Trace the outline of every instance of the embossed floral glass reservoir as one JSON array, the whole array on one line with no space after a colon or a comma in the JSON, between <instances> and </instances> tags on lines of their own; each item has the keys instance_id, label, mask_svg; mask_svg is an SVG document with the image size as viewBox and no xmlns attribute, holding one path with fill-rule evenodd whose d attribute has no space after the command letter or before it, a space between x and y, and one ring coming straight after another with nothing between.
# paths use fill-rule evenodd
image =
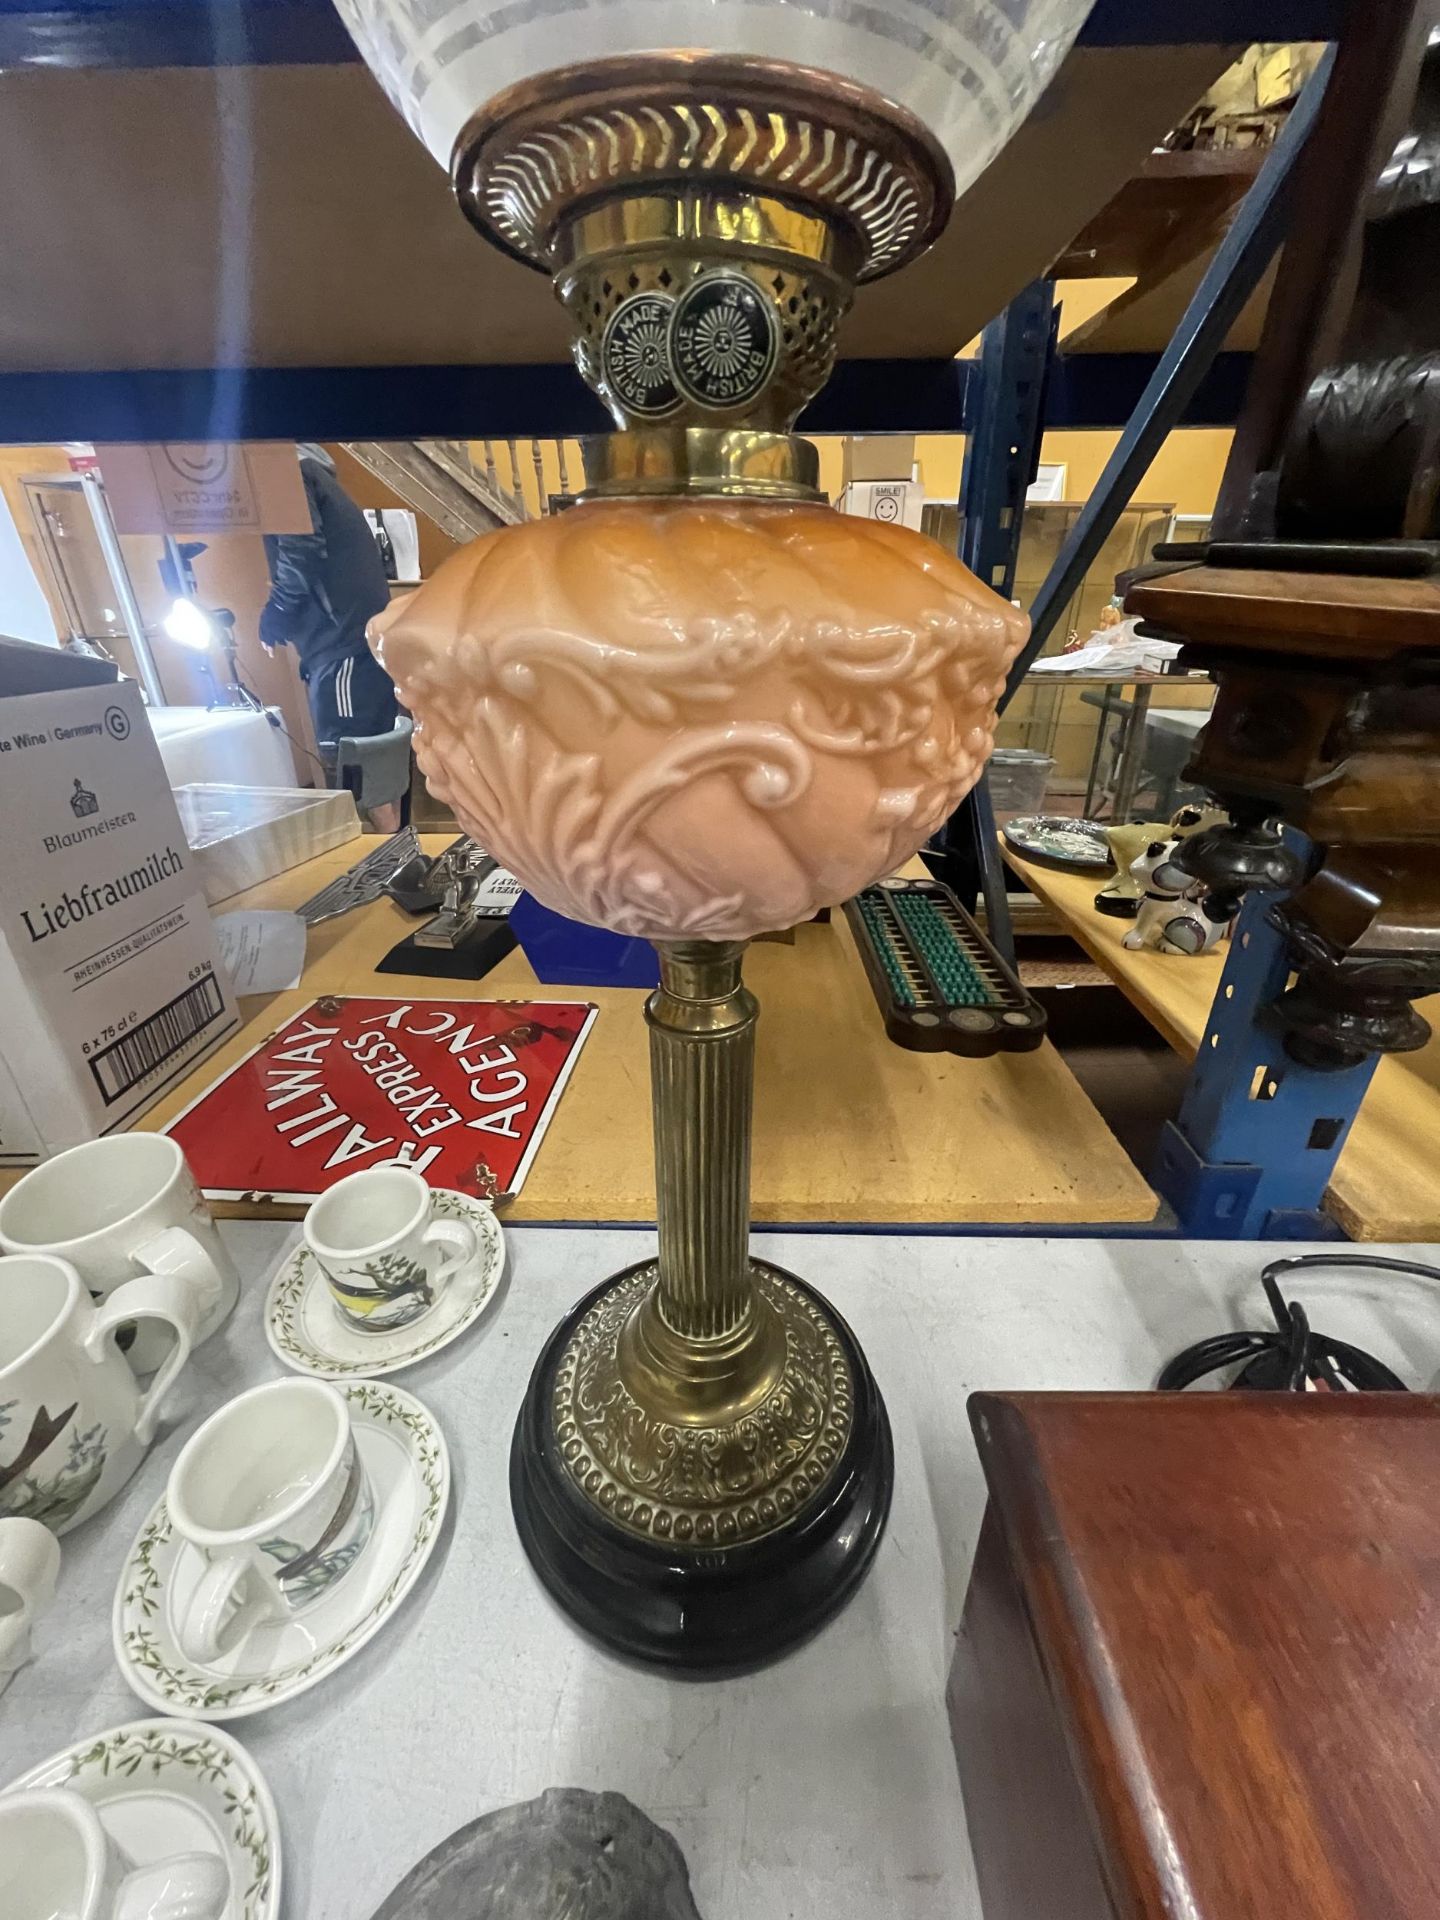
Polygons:
<instances>
[{"instance_id":1,"label":"embossed floral glass reservoir","mask_svg":"<svg viewBox=\"0 0 1440 1920\"><path fill-rule=\"evenodd\" d=\"M657 944L662 983L648 1004L655 1116L658 1252L581 1299L541 1353L511 1446L511 1499L523 1545L547 1589L583 1628L631 1657L696 1673L729 1672L778 1655L842 1607L869 1567L885 1525L893 1472L887 1414L858 1342L809 1285L748 1251L750 1115L756 1004L740 979L744 942L840 903L911 855L969 791L989 752L996 700L1026 623L938 546L905 529L836 515L818 494L816 452L790 429L833 365L838 327L857 281L899 268L935 238L952 204L1022 118L1078 30L1087 0L960 0L940 13L897 1L857 10L811 0L680 0L660 11L634 0L513 10L484 0L434 0L430 7L342 0L341 10L378 75L452 176L461 207L493 242L549 274L574 323L576 361L619 429L586 445L587 494L577 508L478 540L372 626L372 642L417 720L417 752L433 793L550 908Z\"/></svg>"},{"instance_id":2,"label":"embossed floral glass reservoir","mask_svg":"<svg viewBox=\"0 0 1440 1920\"><path fill-rule=\"evenodd\" d=\"M574 918L647 939L733 941L792 926L846 899L911 855L968 792L989 750L993 708L1026 623L934 543L910 531L808 505L658 500L596 502L477 541L375 626L378 650L417 721L417 751L432 792L549 907Z\"/></svg>"}]
</instances>

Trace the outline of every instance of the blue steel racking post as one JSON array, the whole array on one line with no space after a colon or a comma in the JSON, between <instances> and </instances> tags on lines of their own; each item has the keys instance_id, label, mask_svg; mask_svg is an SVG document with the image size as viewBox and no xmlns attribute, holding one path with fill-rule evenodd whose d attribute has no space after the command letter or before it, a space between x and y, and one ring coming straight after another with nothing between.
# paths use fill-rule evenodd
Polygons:
<instances>
[{"instance_id":1,"label":"blue steel racking post","mask_svg":"<svg viewBox=\"0 0 1440 1920\"><path fill-rule=\"evenodd\" d=\"M1320 1209L1325 1188L1374 1070L1374 1060L1343 1072L1319 1073L1289 1059L1274 1008L1289 973L1284 942L1266 917L1275 897L1257 893L1245 904L1180 1114L1163 1132L1154 1184L1178 1216L1181 1232L1199 1237L1333 1237L1341 1231ZM1032 607L1032 639L1011 671L1004 707L1129 497L1136 480L1190 402L1237 312L1251 294L1281 238L1295 164L1315 123L1334 56L1332 49L1312 81L1213 260L1171 344L1161 358L1108 465ZM991 387L991 364L983 358L976 434L1005 410ZM983 520L972 537L981 567L989 563L996 531ZM974 481L975 496L993 515L992 478L982 465ZM967 506L972 492L967 460Z\"/></svg>"},{"instance_id":2,"label":"blue steel racking post","mask_svg":"<svg viewBox=\"0 0 1440 1920\"><path fill-rule=\"evenodd\" d=\"M1322 1073L1289 1059L1273 1005L1285 988L1290 964L1283 938L1268 919L1278 895L1254 891L1246 900L1232 934L1230 952L1177 1119L1164 1128L1152 1183L1175 1210L1183 1235L1205 1238L1343 1238L1342 1230L1320 1209L1323 1194L1379 1060L1374 1057L1350 1069Z\"/></svg>"},{"instance_id":3,"label":"blue steel racking post","mask_svg":"<svg viewBox=\"0 0 1440 1920\"><path fill-rule=\"evenodd\" d=\"M1045 390L1057 343L1059 315L1053 280L1040 279L1025 287L984 331L978 371L966 425L967 439L960 490L960 557L976 576L1008 600L1013 594L1025 494L1036 473L1044 420Z\"/></svg>"},{"instance_id":4,"label":"blue steel racking post","mask_svg":"<svg viewBox=\"0 0 1440 1920\"><path fill-rule=\"evenodd\" d=\"M1045 390L1056 347L1059 315L1051 279L1030 283L984 331L979 366L971 380L972 409L969 416L960 497L960 556L976 576L1007 600L1013 593L1026 490L1035 476L1044 424ZM946 878L969 907L977 890L984 894L989 936L1008 964L1016 964L1004 869L997 850L994 812L985 775L941 830L939 841Z\"/></svg>"}]
</instances>

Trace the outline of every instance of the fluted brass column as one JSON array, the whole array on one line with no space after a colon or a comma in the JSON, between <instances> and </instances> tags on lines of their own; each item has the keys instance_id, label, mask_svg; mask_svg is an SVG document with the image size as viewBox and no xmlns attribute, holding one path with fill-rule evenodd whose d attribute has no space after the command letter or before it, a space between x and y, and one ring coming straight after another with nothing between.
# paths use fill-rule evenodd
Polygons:
<instances>
[{"instance_id":1,"label":"fluted brass column","mask_svg":"<svg viewBox=\"0 0 1440 1920\"><path fill-rule=\"evenodd\" d=\"M773 1390L785 1365L785 1336L779 1318L757 1292L748 1251L751 1123L757 1002L740 981L744 942L684 941L659 944L661 984L648 1001L657 1189L658 1279L619 1339L619 1371L625 1386L643 1408L669 1423L711 1426L742 1418Z\"/></svg>"},{"instance_id":2,"label":"fluted brass column","mask_svg":"<svg viewBox=\"0 0 1440 1920\"><path fill-rule=\"evenodd\" d=\"M648 1002L659 1239L659 1311L674 1332L696 1339L712 1339L732 1333L751 1311L753 1291L748 1272L749 1187L754 1038L759 1006L740 980L743 943L679 942L659 946L661 985Z\"/></svg>"}]
</instances>

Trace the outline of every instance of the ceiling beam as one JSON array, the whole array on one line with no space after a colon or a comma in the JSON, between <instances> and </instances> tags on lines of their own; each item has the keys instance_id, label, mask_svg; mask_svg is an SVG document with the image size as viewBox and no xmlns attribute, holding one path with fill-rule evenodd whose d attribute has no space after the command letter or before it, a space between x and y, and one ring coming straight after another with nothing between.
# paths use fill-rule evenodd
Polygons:
<instances>
[{"instance_id":1,"label":"ceiling beam","mask_svg":"<svg viewBox=\"0 0 1440 1920\"><path fill-rule=\"evenodd\" d=\"M0 70L17 67L149 67L348 63L359 58L330 0L131 0L71 0L67 6L41 0L5 0L0 16ZM1228 45L1253 41L1322 40L1335 37L1340 0L1098 0L1080 35L1081 46Z\"/></svg>"},{"instance_id":2,"label":"ceiling beam","mask_svg":"<svg viewBox=\"0 0 1440 1920\"><path fill-rule=\"evenodd\" d=\"M0 440L19 443L306 439L325 441L579 436L608 428L605 412L567 364L534 365L217 369L0 373ZM975 400L976 364L963 359L845 360L799 424L808 433L962 432ZM1124 425L1156 362L1152 354L1062 354L1047 391L1046 425L1053 428L1114 429ZM1249 355L1222 354L1180 424L1187 426L1227 426L1237 418L1248 372Z\"/></svg>"}]
</instances>

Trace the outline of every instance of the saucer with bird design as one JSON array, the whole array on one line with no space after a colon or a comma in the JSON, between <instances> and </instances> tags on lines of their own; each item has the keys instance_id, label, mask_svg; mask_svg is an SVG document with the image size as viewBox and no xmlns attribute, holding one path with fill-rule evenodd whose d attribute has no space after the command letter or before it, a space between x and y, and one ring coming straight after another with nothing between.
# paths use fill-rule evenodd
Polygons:
<instances>
[{"instance_id":1,"label":"saucer with bird design","mask_svg":"<svg viewBox=\"0 0 1440 1920\"><path fill-rule=\"evenodd\" d=\"M475 1231L478 1253L445 1285L434 1305L417 1319L398 1327L371 1332L358 1328L339 1312L323 1269L303 1240L285 1257L272 1280L265 1303L264 1322L267 1340L279 1359L291 1369L323 1379L372 1378L392 1374L449 1345L478 1320L496 1297L505 1266L504 1236L491 1204L453 1190L433 1189L432 1210L436 1216L462 1221Z\"/></svg>"},{"instance_id":2,"label":"saucer with bird design","mask_svg":"<svg viewBox=\"0 0 1440 1920\"><path fill-rule=\"evenodd\" d=\"M129 1687L155 1709L221 1722L254 1714L305 1692L361 1650L390 1618L414 1586L436 1545L451 1491L447 1444L431 1413L413 1396L384 1382L352 1381L337 1386L349 1405L353 1434L374 1494L376 1515L368 1544L333 1590L290 1619L233 1617L214 1661L198 1662L181 1650L175 1622L186 1617L208 1562L200 1551L176 1533L164 1496L154 1507L124 1561L114 1601L111 1641Z\"/></svg>"}]
</instances>

